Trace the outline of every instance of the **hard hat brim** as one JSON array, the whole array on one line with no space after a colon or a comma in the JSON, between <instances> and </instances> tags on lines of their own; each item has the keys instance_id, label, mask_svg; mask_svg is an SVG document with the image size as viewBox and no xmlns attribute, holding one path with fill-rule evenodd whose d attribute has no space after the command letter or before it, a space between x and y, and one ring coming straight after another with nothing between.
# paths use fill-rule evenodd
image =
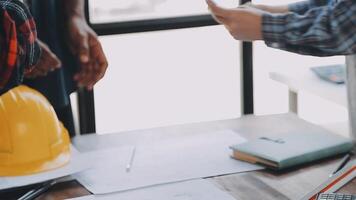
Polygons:
<instances>
[{"instance_id":1,"label":"hard hat brim","mask_svg":"<svg viewBox=\"0 0 356 200\"><path fill-rule=\"evenodd\" d=\"M0 163L0 176L17 176L32 175L37 173L44 172L52 170L57 169L66 165L70 162L71 155L70 151L70 147L68 149L57 156L53 158L48 160L48 159L44 161L42 160L21 165L11 166L2 166Z\"/></svg>"}]
</instances>

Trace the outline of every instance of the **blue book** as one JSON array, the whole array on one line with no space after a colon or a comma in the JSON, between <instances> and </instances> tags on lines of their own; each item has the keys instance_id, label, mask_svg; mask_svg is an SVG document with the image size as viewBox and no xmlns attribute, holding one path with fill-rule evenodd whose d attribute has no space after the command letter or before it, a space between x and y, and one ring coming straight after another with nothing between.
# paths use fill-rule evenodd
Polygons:
<instances>
[{"instance_id":1,"label":"blue book","mask_svg":"<svg viewBox=\"0 0 356 200\"><path fill-rule=\"evenodd\" d=\"M240 144L231 147L233 151L233 157L236 159L246 161L251 163L260 164L275 169L283 169L294 166L310 162L351 151L353 147L353 143L352 140L332 133L322 129L317 129L301 132L299 131L289 132L285 134L275 135L272 137L263 137Z\"/></svg>"}]
</instances>

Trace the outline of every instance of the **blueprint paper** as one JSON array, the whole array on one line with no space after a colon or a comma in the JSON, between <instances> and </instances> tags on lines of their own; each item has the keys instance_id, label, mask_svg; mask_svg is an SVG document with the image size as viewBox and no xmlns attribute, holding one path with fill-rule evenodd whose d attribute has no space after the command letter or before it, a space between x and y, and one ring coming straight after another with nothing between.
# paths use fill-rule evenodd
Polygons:
<instances>
[{"instance_id":1,"label":"blueprint paper","mask_svg":"<svg viewBox=\"0 0 356 200\"><path fill-rule=\"evenodd\" d=\"M214 132L199 134L194 134L178 139L177 138L161 140L146 145L136 146L136 152L133 164L129 173L125 171L126 166L129 159L130 150L117 149L110 153L110 149L99 151L88 152L94 157L101 157L106 159L100 159L100 165L75 175L75 178L90 191L94 194L102 194L125 191L139 188L200 178L262 169L262 167L239 161L230 158L231 152L229 146L247 141L232 130L226 130L224 131ZM113 156L103 156L109 154Z\"/></svg>"}]
</instances>

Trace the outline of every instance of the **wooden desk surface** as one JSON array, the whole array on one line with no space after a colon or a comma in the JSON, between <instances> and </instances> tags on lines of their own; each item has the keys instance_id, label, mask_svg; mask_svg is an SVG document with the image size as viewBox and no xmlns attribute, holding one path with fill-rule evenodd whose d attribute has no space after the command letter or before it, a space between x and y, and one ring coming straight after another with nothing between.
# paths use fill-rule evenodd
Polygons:
<instances>
[{"instance_id":1,"label":"wooden desk surface","mask_svg":"<svg viewBox=\"0 0 356 200\"><path fill-rule=\"evenodd\" d=\"M315 127L300 119L295 114L282 114L280 115L264 116L262 117L248 116L238 119L218 121L168 127L158 128L147 130L126 132L118 134L98 135L80 136L73 140L74 145L81 151L87 151L129 144L136 145L152 140L175 136L182 134L190 134L197 132L207 131L207 132L230 129L240 133L243 136L250 139L262 136L287 132L294 129L313 129ZM217 186L227 191L231 194L238 200L246 200L255 199L272 200L299 199L326 180L328 176L338 165L340 157L334 158L303 166L281 172L273 172L267 170L234 174L210 178L215 182ZM75 181L58 184L47 193L38 199L45 200L49 199L53 200L71 198L86 195L90 193ZM356 179L348 185L340 192L351 193L356 193ZM81 139L85 136L85 140Z\"/></svg>"}]
</instances>

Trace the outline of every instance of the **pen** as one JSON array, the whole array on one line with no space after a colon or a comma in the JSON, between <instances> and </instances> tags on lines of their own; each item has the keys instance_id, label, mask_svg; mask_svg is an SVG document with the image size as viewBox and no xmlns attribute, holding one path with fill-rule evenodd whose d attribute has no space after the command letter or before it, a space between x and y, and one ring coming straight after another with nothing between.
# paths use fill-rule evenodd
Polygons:
<instances>
[{"instance_id":1,"label":"pen","mask_svg":"<svg viewBox=\"0 0 356 200\"><path fill-rule=\"evenodd\" d=\"M127 164L126 168L126 172L130 172L130 170L132 166L134 159L136 151L136 147L134 147L132 151L132 152L129 163Z\"/></svg>"},{"instance_id":2,"label":"pen","mask_svg":"<svg viewBox=\"0 0 356 200\"><path fill-rule=\"evenodd\" d=\"M18 199L19 200L33 200L38 197L42 194L44 193L50 188L58 182L56 180L52 180L52 181L47 182L36 188L31 190Z\"/></svg>"},{"instance_id":3,"label":"pen","mask_svg":"<svg viewBox=\"0 0 356 200\"><path fill-rule=\"evenodd\" d=\"M353 154L349 153L345 155L337 168L333 173L328 176L331 177L339 171L350 161L351 157L351 155Z\"/></svg>"}]
</instances>

